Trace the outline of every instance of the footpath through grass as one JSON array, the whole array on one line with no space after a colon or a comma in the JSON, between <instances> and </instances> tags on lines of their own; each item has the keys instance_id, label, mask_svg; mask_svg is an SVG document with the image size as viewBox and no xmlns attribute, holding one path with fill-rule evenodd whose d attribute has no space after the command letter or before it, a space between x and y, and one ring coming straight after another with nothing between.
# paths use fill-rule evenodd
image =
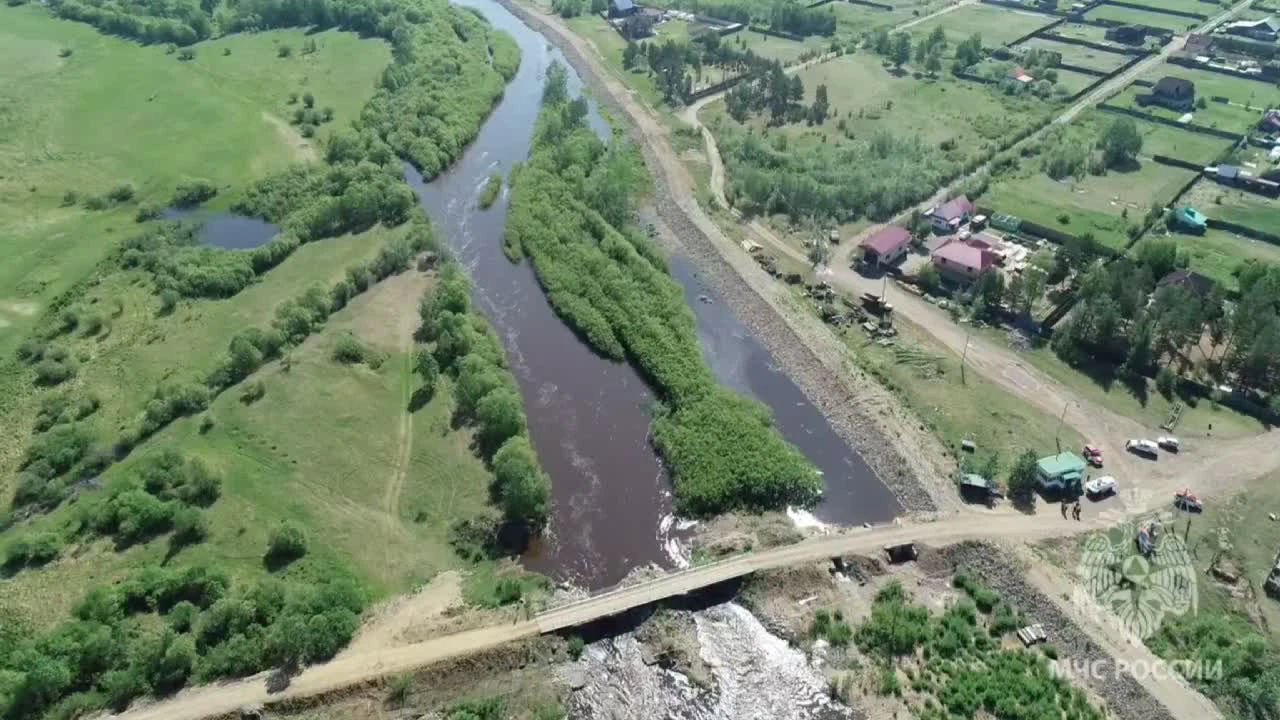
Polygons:
<instances>
[{"instance_id":1,"label":"footpath through grass","mask_svg":"<svg viewBox=\"0 0 1280 720\"><path fill-rule=\"evenodd\" d=\"M0 354L9 355L45 303L86 275L120 236L132 233L138 201L165 204L184 178L204 178L221 190L240 186L309 155L287 115L289 93L313 93L317 107L334 107L334 123L346 126L373 92L376 79L391 57L385 43L330 31L307 36L300 30L266 32L220 39L194 46L195 59L183 62L160 46L146 46L99 34L87 25L56 19L35 5L0 8L0 86L5 94L7 111L0 117L0 225L5 231L4 263L0 263ZM135 199L111 210L85 210L84 201L127 183L134 187ZM315 53L300 53L305 38L316 42ZM289 58L278 57L277 46L295 47Z\"/></svg>"}]
</instances>

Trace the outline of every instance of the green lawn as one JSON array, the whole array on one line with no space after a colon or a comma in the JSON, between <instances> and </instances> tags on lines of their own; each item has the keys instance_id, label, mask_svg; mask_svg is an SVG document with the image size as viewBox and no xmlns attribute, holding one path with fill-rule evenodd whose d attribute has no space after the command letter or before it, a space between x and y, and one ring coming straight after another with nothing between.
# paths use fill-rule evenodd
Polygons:
<instances>
[{"instance_id":1,"label":"green lawn","mask_svg":"<svg viewBox=\"0 0 1280 720\"><path fill-rule=\"evenodd\" d=\"M211 534L206 542L182 551L182 564L215 560L235 576L259 575L268 532L282 520L292 520L307 530L310 558L344 563L379 594L407 591L443 570L463 566L446 543L450 521L476 513L487 504L490 474L470 450L470 432L451 430L452 394L448 380L443 378L432 401L414 413L408 435L398 434L410 381L410 356L391 352L376 371L364 365L344 366L330 359L338 327L345 323L369 324L369 308L379 300L376 288L330 319L333 328L294 349L287 372L276 362L257 373L267 386L264 398L246 406L235 389L220 396L206 414L214 420L213 429L200 434L196 418L181 420L135 451L128 462L113 467L101 480L109 485L137 458L157 449L172 448L201 459L223 476L223 496L209 509ZM32 621L42 625L62 619L79 594L65 590L118 580L137 567L158 563L168 550L164 538L120 552L101 540L82 546L47 568L22 572L0 584L0 602L27 610ZM66 509L37 520L33 528L60 527L69 517ZM396 470L407 439L411 448L402 480ZM388 283L417 282L414 278L399 277Z\"/></svg>"},{"instance_id":2,"label":"green lawn","mask_svg":"<svg viewBox=\"0 0 1280 720\"><path fill-rule=\"evenodd\" d=\"M0 264L0 353L8 357L43 304L86 275L119 236L133 231L136 202L100 213L63 204L64 192L99 196L120 183L132 183L140 200L164 203L183 177L202 177L224 189L242 187L252 180L312 154L286 120L288 92L313 92L319 107L333 106L337 123L348 124L371 93L390 55L385 44L331 31L315 35L318 52L304 56L297 49L289 59L276 58L275 44L285 42L301 48L301 31L258 33L197 45L194 61L182 62L159 46L144 46L100 34L87 25L54 19L36 5L0 8L0 87L7 111L0 115L0 224L5 236L4 262Z\"/></svg>"},{"instance_id":3,"label":"green lawn","mask_svg":"<svg viewBox=\"0 0 1280 720\"><path fill-rule=\"evenodd\" d=\"M1186 202L1205 213L1208 217L1280 234L1280 201L1251 193L1224 186L1208 179L1197 184L1186 197Z\"/></svg>"},{"instance_id":4,"label":"green lawn","mask_svg":"<svg viewBox=\"0 0 1280 720\"><path fill-rule=\"evenodd\" d=\"M954 50L956 44L974 34L980 34L985 47L990 47L1007 44L1041 27L1051 24L1057 18L1033 12L979 4L974 4L954 11L909 29L915 38L926 37L936 27L942 27L947 35L950 50Z\"/></svg>"},{"instance_id":5,"label":"green lawn","mask_svg":"<svg viewBox=\"0 0 1280 720\"><path fill-rule=\"evenodd\" d=\"M1142 156L1163 155L1194 163L1212 164L1232 144L1229 140L1187 130L1150 122L1136 121L1143 137Z\"/></svg>"},{"instance_id":6,"label":"green lawn","mask_svg":"<svg viewBox=\"0 0 1280 720\"><path fill-rule=\"evenodd\" d=\"M1212 17L1226 10L1233 3L1227 2L1220 3L1214 2L1205 2L1201 0L1136 0L1136 4L1139 4L1154 8L1166 9L1179 12L1190 12L1208 17Z\"/></svg>"},{"instance_id":7,"label":"green lawn","mask_svg":"<svg viewBox=\"0 0 1280 720\"><path fill-rule=\"evenodd\" d=\"M1172 232L1169 236L1176 239L1179 247L1190 256L1190 269L1212 278L1226 288L1232 290L1238 289L1238 283L1233 271L1245 260L1256 260L1273 263L1280 263L1280 246L1240 236L1218 229L1208 229L1204 235L1190 235Z\"/></svg>"},{"instance_id":8,"label":"green lawn","mask_svg":"<svg viewBox=\"0 0 1280 720\"><path fill-rule=\"evenodd\" d=\"M933 145L952 139L968 157L985 156L1011 133L1043 117L1047 106L1037 99L1008 97L980 84L955 80L948 75L934 80L916 79L910 75L896 76L883 67L881 59L868 53L856 53L800 71L806 90L806 103L812 102L818 84L827 84L832 116L821 128L812 128L813 132L825 134L830 139L842 138L844 133L838 125L841 118L854 138L867 138L878 129L887 129L897 134L917 134ZM787 130L804 134L812 129L801 126Z\"/></svg>"},{"instance_id":9,"label":"green lawn","mask_svg":"<svg viewBox=\"0 0 1280 720\"><path fill-rule=\"evenodd\" d=\"M1105 36L1106 28L1088 24L1067 22L1055 28L1053 32L1060 35L1082 39L1102 43L1109 43Z\"/></svg>"},{"instance_id":10,"label":"green lawn","mask_svg":"<svg viewBox=\"0 0 1280 720\"><path fill-rule=\"evenodd\" d=\"M784 39L744 29L725 39L725 42L749 49L763 57L777 60L784 65L793 64L799 60L799 56L807 52L824 51L830 44L829 39L815 36L807 38L802 42Z\"/></svg>"},{"instance_id":11,"label":"green lawn","mask_svg":"<svg viewBox=\"0 0 1280 720\"><path fill-rule=\"evenodd\" d=\"M849 38L855 38L863 34L880 28L889 29L919 17L926 16L951 4L945 0L904 0L903 2L885 3L893 6L893 10L888 10L838 1L823 7L831 7L837 18L837 34Z\"/></svg>"},{"instance_id":12,"label":"green lawn","mask_svg":"<svg viewBox=\"0 0 1280 720\"><path fill-rule=\"evenodd\" d=\"M1000 455L1005 471L1019 451L1030 448L1042 453L1054 452L1056 435L1065 448L1082 446L1084 439L1069 427L1059 428L1058 418L1033 407L975 372L967 372L962 383L959 357L908 321L898 318L894 325L899 332L892 347L883 347L874 343L858 328L849 329L843 337L855 364L872 374L898 397L958 456L960 441L973 440L979 449L977 456L982 459L994 452Z\"/></svg>"},{"instance_id":13,"label":"green lawn","mask_svg":"<svg viewBox=\"0 0 1280 720\"><path fill-rule=\"evenodd\" d=\"M1021 358L1079 396L1146 425L1154 431L1168 420L1172 404L1155 389L1153 382L1148 381L1144 397L1136 396L1131 389L1113 377L1114 368L1101 371L1097 377L1065 364L1047 347L1028 350L1020 354ZM1211 424L1213 437L1237 437L1257 434L1265 429L1257 420L1224 407L1215 407L1207 400L1201 400L1195 407L1185 406L1175 431L1176 435L1184 438L1205 437ZM993 342L1008 343L1004 332L989 329L983 331ZM1192 360L1201 360L1197 352Z\"/></svg>"},{"instance_id":14,"label":"green lawn","mask_svg":"<svg viewBox=\"0 0 1280 720\"><path fill-rule=\"evenodd\" d=\"M1146 161L1136 170L1128 172L1109 171L1105 176L1087 176L1081 181L1055 181L1036 168L1022 171L995 184L982 197L982 203L991 205L995 210L1078 235L1091 232L1097 241L1110 248L1121 249L1129 242L1125 232L1126 225L1138 223L1154 203L1167 203L1177 190L1194 176L1193 172ZM1059 222L1059 216L1066 214L1068 223Z\"/></svg>"},{"instance_id":15,"label":"green lawn","mask_svg":"<svg viewBox=\"0 0 1280 720\"><path fill-rule=\"evenodd\" d=\"M1088 47L1036 37L1020 44L1019 48L1036 48L1060 53L1064 63L1105 72L1109 72L1119 67L1129 60L1130 56L1121 54L1107 52Z\"/></svg>"},{"instance_id":16,"label":"green lawn","mask_svg":"<svg viewBox=\"0 0 1280 720\"><path fill-rule=\"evenodd\" d=\"M1174 110L1155 104L1142 105L1138 99L1150 95L1151 89L1133 85L1108 100L1108 104L1132 109L1158 117L1174 120L1179 120L1188 114L1191 114L1190 122L1200 125L1235 133L1244 133L1257 122L1261 112L1250 111L1239 106L1206 100L1204 108L1196 107L1189 111Z\"/></svg>"},{"instance_id":17,"label":"green lawn","mask_svg":"<svg viewBox=\"0 0 1280 720\"><path fill-rule=\"evenodd\" d=\"M1057 69L1058 78L1056 85L1060 86L1066 90L1069 94L1074 94L1082 90L1098 80L1098 78L1088 75L1067 70Z\"/></svg>"},{"instance_id":18,"label":"green lawn","mask_svg":"<svg viewBox=\"0 0 1280 720\"><path fill-rule=\"evenodd\" d=\"M1104 5L1089 11L1085 16L1089 19L1115 20L1128 24L1138 24L1167 29L1177 33L1184 33L1190 28L1200 24L1204 21L1161 13L1116 6Z\"/></svg>"}]
</instances>

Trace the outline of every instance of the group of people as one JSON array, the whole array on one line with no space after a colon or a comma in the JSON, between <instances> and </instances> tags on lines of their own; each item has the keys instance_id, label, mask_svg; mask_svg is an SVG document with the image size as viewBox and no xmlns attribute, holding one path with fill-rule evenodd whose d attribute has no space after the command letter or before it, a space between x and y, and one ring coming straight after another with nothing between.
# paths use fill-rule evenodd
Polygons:
<instances>
[{"instance_id":1,"label":"group of people","mask_svg":"<svg viewBox=\"0 0 1280 720\"><path fill-rule=\"evenodd\" d=\"M1077 499L1071 509L1072 517L1078 522L1081 518L1082 509L1079 501ZM1061 512L1063 517L1066 518L1067 516L1069 501L1063 500L1061 504Z\"/></svg>"}]
</instances>

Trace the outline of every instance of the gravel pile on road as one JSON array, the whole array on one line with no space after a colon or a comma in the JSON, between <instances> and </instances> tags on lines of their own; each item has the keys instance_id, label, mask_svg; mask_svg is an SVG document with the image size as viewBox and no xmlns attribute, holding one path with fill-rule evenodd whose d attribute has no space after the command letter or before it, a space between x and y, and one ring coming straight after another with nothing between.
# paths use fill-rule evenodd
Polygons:
<instances>
[{"instance_id":1,"label":"gravel pile on road","mask_svg":"<svg viewBox=\"0 0 1280 720\"><path fill-rule=\"evenodd\" d=\"M557 46L582 79L594 99L640 148L654 183L654 202L661 224L679 241L681 253L695 264L702 280L716 291L773 356L776 362L826 418L839 436L855 449L909 512L933 512L939 509L932 495L924 488L918 475L883 428L882 416L856 395L827 368L811 347L761 295L746 282L718 251L710 238L693 222L673 198L658 159L621 104L615 100L593 68L572 43L558 41L561 36L545 20L510 0L497 1Z\"/></svg>"},{"instance_id":2,"label":"gravel pile on road","mask_svg":"<svg viewBox=\"0 0 1280 720\"><path fill-rule=\"evenodd\" d=\"M1099 648L1060 611L1053 601L1028 584L1017 569L1003 558L1004 551L998 547L982 543L964 543L940 549L955 568L976 576L998 593L1003 600L1023 612L1031 623L1042 624L1049 638L1048 643L1057 648L1059 661L1070 661L1078 666L1103 660L1107 669L1087 683L1108 704L1113 716L1127 720L1174 720L1174 716L1131 677L1110 672L1111 656Z\"/></svg>"}]
</instances>

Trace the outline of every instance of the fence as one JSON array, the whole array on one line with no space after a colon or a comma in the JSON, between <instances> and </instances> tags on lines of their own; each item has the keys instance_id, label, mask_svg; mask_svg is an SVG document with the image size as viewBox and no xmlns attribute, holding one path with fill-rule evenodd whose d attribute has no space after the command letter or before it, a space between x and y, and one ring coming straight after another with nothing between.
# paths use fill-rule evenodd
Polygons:
<instances>
[{"instance_id":1,"label":"fence","mask_svg":"<svg viewBox=\"0 0 1280 720\"><path fill-rule=\"evenodd\" d=\"M868 0L847 0L850 4L854 4L864 6L890 11L895 10L894 6Z\"/></svg>"},{"instance_id":2,"label":"fence","mask_svg":"<svg viewBox=\"0 0 1280 720\"><path fill-rule=\"evenodd\" d=\"M1146 56L1149 52L1145 48L1120 46L1107 44L1091 40L1052 33L1043 33L1039 36L1044 39L1067 44L1073 44L1109 53Z\"/></svg>"},{"instance_id":3,"label":"fence","mask_svg":"<svg viewBox=\"0 0 1280 720\"><path fill-rule=\"evenodd\" d=\"M1096 69L1059 62L1055 68L1093 77L1103 78L1107 78L1116 73L1113 71L1101 71Z\"/></svg>"},{"instance_id":4,"label":"fence","mask_svg":"<svg viewBox=\"0 0 1280 720\"><path fill-rule=\"evenodd\" d=\"M1156 154L1152 156L1152 160L1157 163L1164 165L1190 170L1198 173L1203 172L1205 166L1202 164L1193 163L1179 159Z\"/></svg>"},{"instance_id":5,"label":"fence","mask_svg":"<svg viewBox=\"0 0 1280 720\"><path fill-rule=\"evenodd\" d=\"M1221 74L1272 85L1274 78L1269 78L1261 73L1248 73L1216 65L1196 62L1193 58L1175 55L1168 58L1167 62L1194 69Z\"/></svg>"},{"instance_id":6,"label":"fence","mask_svg":"<svg viewBox=\"0 0 1280 720\"><path fill-rule=\"evenodd\" d=\"M718 83L699 90L690 94L686 103L691 103L703 98L720 92L736 85L749 75L743 74L722 81Z\"/></svg>"},{"instance_id":7,"label":"fence","mask_svg":"<svg viewBox=\"0 0 1280 720\"><path fill-rule=\"evenodd\" d=\"M1024 11L1029 11L1045 15L1065 18L1069 16L1069 12L1052 9L1045 9L1029 6L1015 0L980 0L982 4L985 4L1009 8Z\"/></svg>"},{"instance_id":8,"label":"fence","mask_svg":"<svg viewBox=\"0 0 1280 720\"><path fill-rule=\"evenodd\" d=\"M1237 133L1192 123L1182 123L1175 120L1158 116L1132 109L1103 103L1098 105L1098 109L1107 112L1126 115L1152 122L1225 139L1238 140L1242 137L1242 133Z\"/></svg>"},{"instance_id":9,"label":"fence","mask_svg":"<svg viewBox=\"0 0 1280 720\"><path fill-rule=\"evenodd\" d=\"M1069 98L1067 102L1074 102L1081 98L1086 96L1111 78L1123 73L1139 62L1140 62L1150 54L1144 51L1143 54L1134 56L1128 61L1108 74L1098 78Z\"/></svg>"},{"instance_id":10,"label":"fence","mask_svg":"<svg viewBox=\"0 0 1280 720\"><path fill-rule=\"evenodd\" d=\"M1102 5L1115 6L1192 19L1203 20L1209 19L1207 15L1188 11L1181 11L1160 7L1151 6L1123 0L1103 0Z\"/></svg>"},{"instance_id":11,"label":"fence","mask_svg":"<svg viewBox=\"0 0 1280 720\"><path fill-rule=\"evenodd\" d=\"M1011 48L1016 46L1021 43L1038 36L1043 32L1049 31L1061 25L1066 22L1066 18L1062 17L1023 36L1013 41L1006 43L1005 46Z\"/></svg>"},{"instance_id":12,"label":"fence","mask_svg":"<svg viewBox=\"0 0 1280 720\"><path fill-rule=\"evenodd\" d=\"M749 28L752 32L756 32L764 35L776 37L797 42L803 42L805 38L799 35L771 29L764 26L751 25Z\"/></svg>"},{"instance_id":13,"label":"fence","mask_svg":"<svg viewBox=\"0 0 1280 720\"><path fill-rule=\"evenodd\" d=\"M1206 222L1210 228L1219 229L1263 242L1280 246L1280 235L1235 223L1209 218Z\"/></svg>"}]
</instances>

